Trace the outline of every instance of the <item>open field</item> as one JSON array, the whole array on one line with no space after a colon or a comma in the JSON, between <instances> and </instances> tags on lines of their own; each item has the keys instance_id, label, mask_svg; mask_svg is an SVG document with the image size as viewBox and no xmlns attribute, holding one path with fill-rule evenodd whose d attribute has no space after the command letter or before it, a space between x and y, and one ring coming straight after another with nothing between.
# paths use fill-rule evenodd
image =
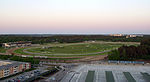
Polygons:
<instances>
[{"instance_id":1,"label":"open field","mask_svg":"<svg viewBox=\"0 0 150 82\"><path fill-rule=\"evenodd\" d=\"M59 44L61 43L55 44L57 43L47 44L41 45L37 47L33 47L21 48L14 51L14 53L28 55L35 55L42 56L57 57L67 57L82 56L88 56L103 55L104 53L107 54L107 52L113 49L115 49L123 45L139 45L139 43L133 42L86 42L82 43L69 43Z\"/></svg>"},{"instance_id":2,"label":"open field","mask_svg":"<svg viewBox=\"0 0 150 82\"><path fill-rule=\"evenodd\" d=\"M106 50L114 49L120 46L120 44L101 44L95 43L92 43L88 44L79 44L75 45L63 46L56 46L48 48L40 48L42 47L36 48L31 48L26 51L34 53L49 54L85 54L99 52Z\"/></svg>"},{"instance_id":3,"label":"open field","mask_svg":"<svg viewBox=\"0 0 150 82\"><path fill-rule=\"evenodd\" d=\"M0 53L6 53L6 51L7 49L0 47Z\"/></svg>"},{"instance_id":4,"label":"open field","mask_svg":"<svg viewBox=\"0 0 150 82\"><path fill-rule=\"evenodd\" d=\"M22 51L27 48L20 48L18 49L17 49L13 52L19 54L30 55Z\"/></svg>"},{"instance_id":5,"label":"open field","mask_svg":"<svg viewBox=\"0 0 150 82\"><path fill-rule=\"evenodd\" d=\"M94 75L92 75L90 76L94 78L94 80L90 82L106 82L107 79L108 81L109 82L113 82L114 79L114 82L128 82L130 80L130 82L134 82L135 81L131 81L132 79L136 81L137 82L148 82L150 81L146 81L146 80L142 74L141 75L141 71L142 73L146 73L150 74L150 66L134 65L107 65L99 64L95 65L91 64L87 64L85 65L81 65L73 69L68 73L67 73L61 81L62 82L85 82L86 79L88 74L88 71L95 71ZM109 81L110 80L112 81Z\"/></svg>"}]
</instances>

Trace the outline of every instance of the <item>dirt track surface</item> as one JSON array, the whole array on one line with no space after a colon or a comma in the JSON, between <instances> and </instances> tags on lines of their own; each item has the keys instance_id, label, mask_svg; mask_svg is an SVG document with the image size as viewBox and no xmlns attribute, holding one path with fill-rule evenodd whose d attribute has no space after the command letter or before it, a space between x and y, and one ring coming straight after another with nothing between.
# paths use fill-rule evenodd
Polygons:
<instances>
[{"instance_id":1,"label":"dirt track surface","mask_svg":"<svg viewBox=\"0 0 150 82\"><path fill-rule=\"evenodd\" d=\"M20 48L13 48L8 50L7 49L6 54L10 54L14 53L15 49L16 50Z\"/></svg>"},{"instance_id":2,"label":"dirt track surface","mask_svg":"<svg viewBox=\"0 0 150 82\"><path fill-rule=\"evenodd\" d=\"M94 61L103 60L109 55L100 55L96 56L90 56L79 59L75 60L70 60L73 62L83 62Z\"/></svg>"}]
</instances>

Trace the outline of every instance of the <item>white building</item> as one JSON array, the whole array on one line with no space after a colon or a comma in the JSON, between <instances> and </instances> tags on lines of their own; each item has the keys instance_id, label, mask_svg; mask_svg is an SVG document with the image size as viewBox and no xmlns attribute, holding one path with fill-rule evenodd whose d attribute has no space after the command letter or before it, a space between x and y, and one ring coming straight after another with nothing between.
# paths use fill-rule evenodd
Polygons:
<instances>
[{"instance_id":1,"label":"white building","mask_svg":"<svg viewBox=\"0 0 150 82\"><path fill-rule=\"evenodd\" d=\"M15 42L3 43L2 46L6 48L16 47L20 47L31 46L31 41L18 41L20 42Z\"/></svg>"}]
</instances>

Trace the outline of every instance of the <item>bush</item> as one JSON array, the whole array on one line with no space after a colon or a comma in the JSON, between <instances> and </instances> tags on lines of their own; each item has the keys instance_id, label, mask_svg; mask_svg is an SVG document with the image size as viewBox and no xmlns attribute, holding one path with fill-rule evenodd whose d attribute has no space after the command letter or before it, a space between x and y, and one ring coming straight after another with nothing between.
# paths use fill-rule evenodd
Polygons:
<instances>
[{"instance_id":1,"label":"bush","mask_svg":"<svg viewBox=\"0 0 150 82\"><path fill-rule=\"evenodd\" d=\"M117 49L119 50L115 50L111 51L110 55L108 57L109 60L131 60L140 59L144 59L148 60L146 59L150 60L150 39L145 40L141 41L141 45L137 46L123 46L119 48Z\"/></svg>"}]
</instances>

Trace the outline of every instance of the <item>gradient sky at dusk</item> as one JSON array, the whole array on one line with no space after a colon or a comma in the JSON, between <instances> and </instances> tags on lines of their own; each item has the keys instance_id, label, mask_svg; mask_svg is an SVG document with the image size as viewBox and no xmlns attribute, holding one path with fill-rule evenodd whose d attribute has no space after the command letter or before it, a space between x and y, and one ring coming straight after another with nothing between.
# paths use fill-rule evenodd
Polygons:
<instances>
[{"instance_id":1,"label":"gradient sky at dusk","mask_svg":"<svg viewBox=\"0 0 150 82\"><path fill-rule=\"evenodd\" d=\"M55 33L60 34L66 33L70 33L92 34L96 34L123 33L135 33L142 34L140 33L150 34L150 0L0 0L0 34L5 33L11 34L12 33L50 33L48 34Z\"/></svg>"}]
</instances>

